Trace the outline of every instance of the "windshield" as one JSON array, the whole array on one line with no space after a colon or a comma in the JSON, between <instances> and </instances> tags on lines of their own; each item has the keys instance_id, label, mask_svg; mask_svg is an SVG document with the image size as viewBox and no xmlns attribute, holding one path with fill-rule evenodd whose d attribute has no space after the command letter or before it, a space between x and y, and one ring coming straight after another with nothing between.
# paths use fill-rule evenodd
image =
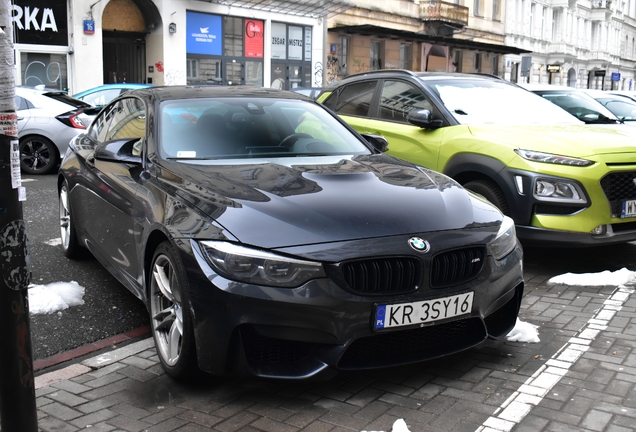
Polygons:
<instances>
[{"instance_id":1,"label":"windshield","mask_svg":"<svg viewBox=\"0 0 636 432\"><path fill-rule=\"evenodd\" d=\"M220 159L270 157L287 157L319 155L371 154L370 150L342 124L319 105L299 100L240 98L215 98L168 101L161 103L159 127L160 147L163 158L175 159Z\"/></svg>"},{"instance_id":2,"label":"windshield","mask_svg":"<svg viewBox=\"0 0 636 432\"><path fill-rule=\"evenodd\" d=\"M442 79L431 81L422 81L430 90L437 94L449 111L460 124L490 124L523 125L568 124L580 124L580 122L559 107L530 92L501 81L465 78L467 79Z\"/></svg>"}]
</instances>

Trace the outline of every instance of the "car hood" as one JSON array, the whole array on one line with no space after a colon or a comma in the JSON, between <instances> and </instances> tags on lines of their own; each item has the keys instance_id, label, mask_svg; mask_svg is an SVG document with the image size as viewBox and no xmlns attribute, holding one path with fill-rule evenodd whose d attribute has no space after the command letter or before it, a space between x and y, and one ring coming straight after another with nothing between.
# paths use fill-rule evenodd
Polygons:
<instances>
[{"instance_id":1,"label":"car hood","mask_svg":"<svg viewBox=\"0 0 636 432\"><path fill-rule=\"evenodd\" d=\"M496 208L471 194L447 176L383 155L367 155L352 157L332 156L297 158L281 158L268 160L214 161L165 162L165 170L159 170L158 179L177 196L191 203L207 214L243 243L267 248L271 248L368 238L490 226L495 233L503 217Z\"/></svg>"},{"instance_id":2,"label":"car hood","mask_svg":"<svg viewBox=\"0 0 636 432\"><path fill-rule=\"evenodd\" d=\"M500 143L514 148L538 151L574 157L588 157L593 155L636 152L636 129L621 125L610 128L604 126L576 124L572 125L513 126L499 125L470 125L469 128L472 135L482 140Z\"/></svg>"}]
</instances>

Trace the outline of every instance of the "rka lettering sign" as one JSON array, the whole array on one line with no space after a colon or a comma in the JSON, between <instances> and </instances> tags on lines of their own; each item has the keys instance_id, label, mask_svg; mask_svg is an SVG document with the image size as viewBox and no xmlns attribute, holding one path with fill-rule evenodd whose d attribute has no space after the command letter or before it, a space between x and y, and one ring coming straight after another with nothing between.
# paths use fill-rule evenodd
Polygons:
<instances>
[{"instance_id":1,"label":"rka lettering sign","mask_svg":"<svg viewBox=\"0 0 636 432\"><path fill-rule=\"evenodd\" d=\"M15 43L46 45L68 45L67 9L65 0L17 0L12 7L12 20L14 27Z\"/></svg>"}]
</instances>

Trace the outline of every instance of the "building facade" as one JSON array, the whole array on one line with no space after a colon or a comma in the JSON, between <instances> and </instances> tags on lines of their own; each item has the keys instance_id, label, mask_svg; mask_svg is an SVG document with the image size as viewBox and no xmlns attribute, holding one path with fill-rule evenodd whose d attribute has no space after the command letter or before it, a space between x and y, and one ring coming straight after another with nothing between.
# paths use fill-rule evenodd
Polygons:
<instances>
[{"instance_id":1,"label":"building facade","mask_svg":"<svg viewBox=\"0 0 636 432\"><path fill-rule=\"evenodd\" d=\"M508 0L505 22L506 44L529 50L531 54L505 55L505 78L515 82L546 83L593 89L635 90L636 46L636 0Z\"/></svg>"},{"instance_id":2,"label":"building facade","mask_svg":"<svg viewBox=\"0 0 636 432\"><path fill-rule=\"evenodd\" d=\"M16 0L13 9L17 71L16 85L39 85L66 90L71 94L106 83L127 82L158 84L251 85L289 89L322 84L322 70L326 15L330 8L339 7L339 2L329 2L328 6L313 5L307 8L306 2L292 0L278 3L277 7L265 7L258 2L243 1L241 8L221 1L178 0Z\"/></svg>"}]
</instances>

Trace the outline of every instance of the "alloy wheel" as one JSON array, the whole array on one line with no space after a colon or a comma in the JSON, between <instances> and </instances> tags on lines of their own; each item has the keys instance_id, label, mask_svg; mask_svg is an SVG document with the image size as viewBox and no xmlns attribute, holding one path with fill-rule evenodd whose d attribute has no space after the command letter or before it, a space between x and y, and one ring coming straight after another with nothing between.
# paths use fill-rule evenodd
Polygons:
<instances>
[{"instance_id":1,"label":"alloy wheel","mask_svg":"<svg viewBox=\"0 0 636 432\"><path fill-rule=\"evenodd\" d=\"M60 229L60 235L62 243L64 250L68 250L71 240L71 214L69 209L69 205L68 192L65 185L60 189L59 207Z\"/></svg>"},{"instance_id":2,"label":"alloy wheel","mask_svg":"<svg viewBox=\"0 0 636 432\"><path fill-rule=\"evenodd\" d=\"M181 354L183 339L183 313L178 292L179 288L177 278L173 264L167 256L162 254L157 257L153 264L151 286L151 312L152 326L158 351L165 363L170 366L174 366L178 361Z\"/></svg>"}]
</instances>

